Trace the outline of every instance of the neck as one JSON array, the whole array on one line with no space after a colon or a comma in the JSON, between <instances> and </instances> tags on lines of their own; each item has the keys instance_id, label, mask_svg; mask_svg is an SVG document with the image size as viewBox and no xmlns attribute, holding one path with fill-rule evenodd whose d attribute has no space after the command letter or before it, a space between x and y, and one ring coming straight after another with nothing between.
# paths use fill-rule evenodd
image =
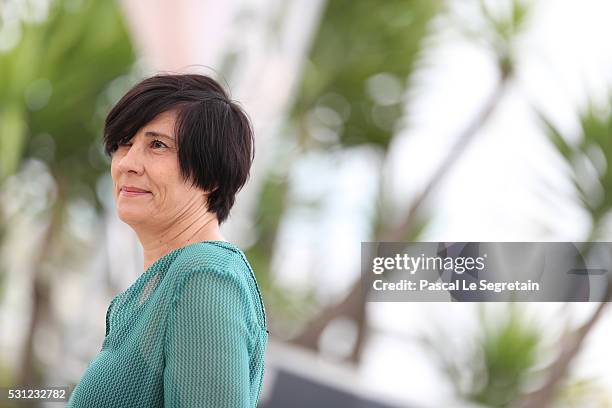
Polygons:
<instances>
[{"instance_id":1,"label":"neck","mask_svg":"<svg viewBox=\"0 0 612 408\"><path fill-rule=\"evenodd\" d=\"M203 214L193 214L193 216L185 216L179 217L164 228L160 229L154 229L134 228L138 236L143 248L144 258L144 271L158 259L176 249L181 248L190 244L204 241L215 240L226 241L221 234L218 221L216 215L205 211Z\"/></svg>"}]
</instances>

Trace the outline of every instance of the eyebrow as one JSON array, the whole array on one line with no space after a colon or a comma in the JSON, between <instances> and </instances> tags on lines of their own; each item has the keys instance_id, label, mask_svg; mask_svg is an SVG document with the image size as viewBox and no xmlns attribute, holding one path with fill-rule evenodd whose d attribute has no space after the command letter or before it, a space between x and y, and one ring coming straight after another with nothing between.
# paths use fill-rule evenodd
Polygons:
<instances>
[{"instance_id":1,"label":"eyebrow","mask_svg":"<svg viewBox=\"0 0 612 408\"><path fill-rule=\"evenodd\" d=\"M146 133L145 131L145 136L150 137L159 137L168 139L172 141L175 141L175 139L165 134L154 131L147 131Z\"/></svg>"}]
</instances>

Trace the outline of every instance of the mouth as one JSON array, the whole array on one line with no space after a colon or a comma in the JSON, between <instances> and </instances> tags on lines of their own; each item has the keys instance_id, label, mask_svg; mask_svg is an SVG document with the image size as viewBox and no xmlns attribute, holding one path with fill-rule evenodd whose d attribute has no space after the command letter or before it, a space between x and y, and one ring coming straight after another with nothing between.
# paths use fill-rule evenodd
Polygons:
<instances>
[{"instance_id":1,"label":"mouth","mask_svg":"<svg viewBox=\"0 0 612 408\"><path fill-rule=\"evenodd\" d=\"M125 186L120 189L119 195L130 197L134 197L145 196L151 194L151 192L149 191L134 187L127 187Z\"/></svg>"}]
</instances>

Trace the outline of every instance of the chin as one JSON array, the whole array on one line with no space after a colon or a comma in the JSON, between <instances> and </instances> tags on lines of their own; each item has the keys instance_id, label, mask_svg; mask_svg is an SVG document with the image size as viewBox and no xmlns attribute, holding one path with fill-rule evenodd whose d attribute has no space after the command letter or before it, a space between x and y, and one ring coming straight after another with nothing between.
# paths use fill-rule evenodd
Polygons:
<instances>
[{"instance_id":1,"label":"chin","mask_svg":"<svg viewBox=\"0 0 612 408\"><path fill-rule=\"evenodd\" d=\"M129 209L118 207L117 210L117 214L119 219L129 225L139 224L145 221L147 217L140 211L136 211L133 209Z\"/></svg>"}]
</instances>

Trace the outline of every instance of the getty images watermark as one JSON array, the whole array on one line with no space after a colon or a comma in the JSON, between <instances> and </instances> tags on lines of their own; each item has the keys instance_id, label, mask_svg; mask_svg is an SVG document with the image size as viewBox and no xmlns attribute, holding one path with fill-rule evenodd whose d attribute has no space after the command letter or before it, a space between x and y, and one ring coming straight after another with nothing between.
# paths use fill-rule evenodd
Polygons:
<instances>
[{"instance_id":1,"label":"getty images watermark","mask_svg":"<svg viewBox=\"0 0 612 408\"><path fill-rule=\"evenodd\" d=\"M452 243L432 242L403 243L395 242L362 242L361 264L363 288L369 301L516 301L520 302L545 301L602 301L611 282L612 256L612 243L604 242L573 243L567 242L459 242Z\"/></svg>"}]
</instances>

